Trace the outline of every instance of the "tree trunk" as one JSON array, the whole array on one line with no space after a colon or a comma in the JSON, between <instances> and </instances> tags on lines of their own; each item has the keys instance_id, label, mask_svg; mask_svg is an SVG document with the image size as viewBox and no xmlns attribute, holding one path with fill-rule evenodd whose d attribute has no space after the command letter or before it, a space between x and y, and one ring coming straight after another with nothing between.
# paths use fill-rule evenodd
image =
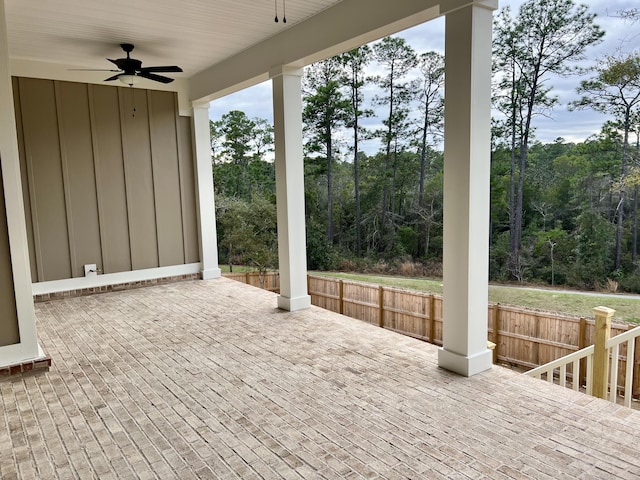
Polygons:
<instances>
[{"instance_id":1,"label":"tree trunk","mask_svg":"<svg viewBox=\"0 0 640 480\"><path fill-rule=\"evenodd\" d=\"M615 256L615 270L622 268L622 250L623 228L624 217L625 195L624 186L620 193L620 198L617 211L617 224L616 233ZM624 126L624 134L621 170L622 178L623 183L626 177L627 169L628 140L630 127L630 112L628 108L625 113Z\"/></svg>"},{"instance_id":2,"label":"tree trunk","mask_svg":"<svg viewBox=\"0 0 640 480\"><path fill-rule=\"evenodd\" d=\"M422 131L421 146L421 159L420 168L419 189L418 208L419 212L418 221L418 231L417 254L418 258L423 257L426 253L425 244L426 246L426 227L424 217L425 201L424 194L426 174L427 152L427 147L428 117L429 112L427 100Z\"/></svg>"},{"instance_id":3,"label":"tree trunk","mask_svg":"<svg viewBox=\"0 0 640 480\"><path fill-rule=\"evenodd\" d=\"M332 136L331 127L328 123L325 127L327 160L327 201L328 205L327 210L327 240L329 243L333 243L334 236L333 217L333 207L332 184Z\"/></svg>"},{"instance_id":4,"label":"tree trunk","mask_svg":"<svg viewBox=\"0 0 640 480\"><path fill-rule=\"evenodd\" d=\"M516 174L515 176L516 168L516 156L515 133L515 125L513 128L511 144L510 173L509 200L509 213L510 235L510 252L513 257L517 251L516 242L516 226L515 222L516 216Z\"/></svg>"},{"instance_id":5,"label":"tree trunk","mask_svg":"<svg viewBox=\"0 0 640 480\"><path fill-rule=\"evenodd\" d=\"M632 269L635 274L638 270L637 252L638 242L638 218L639 188L636 183L634 190L634 203L633 216L634 220L633 227L633 234L632 257ZM636 158L640 158L640 136L640 132L636 130Z\"/></svg>"},{"instance_id":6,"label":"tree trunk","mask_svg":"<svg viewBox=\"0 0 640 480\"><path fill-rule=\"evenodd\" d=\"M386 148L385 165L383 175L384 188L383 193L383 199L381 223L381 230L382 240L381 244L384 250L386 249L387 217L389 210L389 184L388 186L389 169L391 158L392 127L392 123L394 103L394 89L393 82L391 82L390 89L390 93L388 125L386 143ZM390 74L393 75L393 70Z\"/></svg>"},{"instance_id":7,"label":"tree trunk","mask_svg":"<svg viewBox=\"0 0 640 480\"><path fill-rule=\"evenodd\" d=\"M622 258L622 244L623 230L624 212L625 192L621 190L619 202L616 210L617 216L616 235L615 246L615 264L614 269L617 270L621 268Z\"/></svg>"},{"instance_id":8,"label":"tree trunk","mask_svg":"<svg viewBox=\"0 0 640 480\"><path fill-rule=\"evenodd\" d=\"M361 217L360 202L359 179L358 152L358 115L356 110L354 121L354 159L353 163L354 173L355 209L356 253L359 258L362 254L361 231Z\"/></svg>"},{"instance_id":9,"label":"tree trunk","mask_svg":"<svg viewBox=\"0 0 640 480\"><path fill-rule=\"evenodd\" d=\"M637 258L638 232L638 185L636 185L634 189L633 202L633 220L632 261L632 271L635 273L637 270L638 265Z\"/></svg>"},{"instance_id":10,"label":"tree trunk","mask_svg":"<svg viewBox=\"0 0 640 480\"><path fill-rule=\"evenodd\" d=\"M514 229L512 232L512 238L513 244L511 261L512 259L512 275L517 281L522 281L522 265L521 252L523 221L523 199L524 183L527 154L527 148L525 144L520 144L518 176L515 204L515 210Z\"/></svg>"},{"instance_id":11,"label":"tree trunk","mask_svg":"<svg viewBox=\"0 0 640 480\"><path fill-rule=\"evenodd\" d=\"M521 254L524 210L523 203L523 196L525 175L528 153L528 143L530 135L532 118L534 113L533 109L536 104L536 99L539 76L539 71L541 58L538 58L538 62L534 69L532 77L534 79L529 93L526 102L524 121L524 126L521 130L521 135L519 149L519 160L518 183L516 195L516 212L515 212L513 248L512 255L512 265L516 269L511 273L515 275L517 280L522 281L522 261ZM516 113L514 110L513 114L515 119Z\"/></svg>"},{"instance_id":12,"label":"tree trunk","mask_svg":"<svg viewBox=\"0 0 640 480\"><path fill-rule=\"evenodd\" d=\"M519 256L519 244L516 225L516 220L518 208L516 200L516 172L517 168L516 159L516 146L517 142L516 125L518 106L516 100L516 83L515 68L512 68L511 91L510 95L511 107L511 133L510 171L509 199L510 253L509 268L512 272Z\"/></svg>"}]
</instances>

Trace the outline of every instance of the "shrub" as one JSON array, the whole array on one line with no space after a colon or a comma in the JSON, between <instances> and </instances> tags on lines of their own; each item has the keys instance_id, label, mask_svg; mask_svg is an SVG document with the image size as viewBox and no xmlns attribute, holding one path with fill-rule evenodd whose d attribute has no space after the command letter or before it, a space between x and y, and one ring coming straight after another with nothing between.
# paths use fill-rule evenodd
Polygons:
<instances>
[{"instance_id":1,"label":"shrub","mask_svg":"<svg viewBox=\"0 0 640 480\"><path fill-rule=\"evenodd\" d=\"M399 264L398 270L398 274L404 276L410 277L421 276L423 275L424 269L422 263L411 261L404 261Z\"/></svg>"},{"instance_id":2,"label":"shrub","mask_svg":"<svg viewBox=\"0 0 640 480\"><path fill-rule=\"evenodd\" d=\"M633 293L640 293L640 273L634 273L636 274L631 274L621 277L618 282L620 290L624 292Z\"/></svg>"}]
</instances>

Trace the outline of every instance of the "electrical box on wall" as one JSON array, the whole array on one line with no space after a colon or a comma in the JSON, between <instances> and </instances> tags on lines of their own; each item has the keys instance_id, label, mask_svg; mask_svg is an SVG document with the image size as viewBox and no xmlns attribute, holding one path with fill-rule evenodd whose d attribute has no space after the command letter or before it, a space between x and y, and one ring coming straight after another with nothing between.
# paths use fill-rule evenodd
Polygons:
<instances>
[{"instance_id":1,"label":"electrical box on wall","mask_svg":"<svg viewBox=\"0 0 640 480\"><path fill-rule=\"evenodd\" d=\"M96 276L97 276L98 271L97 266L96 264L85 264L84 267L84 271L85 277Z\"/></svg>"}]
</instances>

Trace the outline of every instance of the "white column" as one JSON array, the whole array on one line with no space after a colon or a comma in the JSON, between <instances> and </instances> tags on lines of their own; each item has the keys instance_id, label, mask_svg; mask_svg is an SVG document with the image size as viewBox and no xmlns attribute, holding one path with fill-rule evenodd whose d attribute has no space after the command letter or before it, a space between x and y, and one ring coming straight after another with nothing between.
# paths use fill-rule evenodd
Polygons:
<instances>
[{"instance_id":1,"label":"white column","mask_svg":"<svg viewBox=\"0 0 640 480\"><path fill-rule=\"evenodd\" d=\"M221 272L218 262L218 253L213 179L208 104L193 106L193 133L194 137L198 216L199 239L201 262L202 267L201 271L203 280L221 277Z\"/></svg>"},{"instance_id":2,"label":"white column","mask_svg":"<svg viewBox=\"0 0 640 480\"><path fill-rule=\"evenodd\" d=\"M278 299L278 307L285 310L292 311L308 308L312 303L307 291L307 280L304 178L302 132L302 103L301 84L302 70L281 67L270 71L273 90L277 213L278 241L280 284L280 295Z\"/></svg>"},{"instance_id":3,"label":"white column","mask_svg":"<svg viewBox=\"0 0 640 480\"><path fill-rule=\"evenodd\" d=\"M0 348L0 365L8 365L41 357L37 341L35 317L31 286L31 277L23 200L21 188L21 176L10 69L4 0L0 0L0 167L2 171L4 194L17 314L20 339L20 343Z\"/></svg>"},{"instance_id":4,"label":"white column","mask_svg":"<svg viewBox=\"0 0 640 480\"><path fill-rule=\"evenodd\" d=\"M493 355L487 348L488 302L488 275L490 183L490 143L492 32L492 10L482 6L472 5L446 15L445 52L445 150L444 171L443 346L439 352L439 366L467 377L491 368Z\"/></svg>"}]
</instances>

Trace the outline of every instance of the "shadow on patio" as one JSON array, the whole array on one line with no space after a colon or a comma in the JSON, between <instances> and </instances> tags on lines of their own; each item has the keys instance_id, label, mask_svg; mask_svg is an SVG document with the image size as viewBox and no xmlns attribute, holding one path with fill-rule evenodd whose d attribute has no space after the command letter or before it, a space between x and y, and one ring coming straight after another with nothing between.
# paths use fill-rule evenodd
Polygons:
<instances>
[{"instance_id":1,"label":"shadow on patio","mask_svg":"<svg viewBox=\"0 0 640 480\"><path fill-rule=\"evenodd\" d=\"M459 377L437 368L437 347L314 307L300 313L277 311L275 295L226 279L183 283L39 303L36 307L40 340L53 362L51 372L1 381L0 478L243 478L414 478L639 478L640 413L496 367L472 378Z\"/></svg>"}]
</instances>

